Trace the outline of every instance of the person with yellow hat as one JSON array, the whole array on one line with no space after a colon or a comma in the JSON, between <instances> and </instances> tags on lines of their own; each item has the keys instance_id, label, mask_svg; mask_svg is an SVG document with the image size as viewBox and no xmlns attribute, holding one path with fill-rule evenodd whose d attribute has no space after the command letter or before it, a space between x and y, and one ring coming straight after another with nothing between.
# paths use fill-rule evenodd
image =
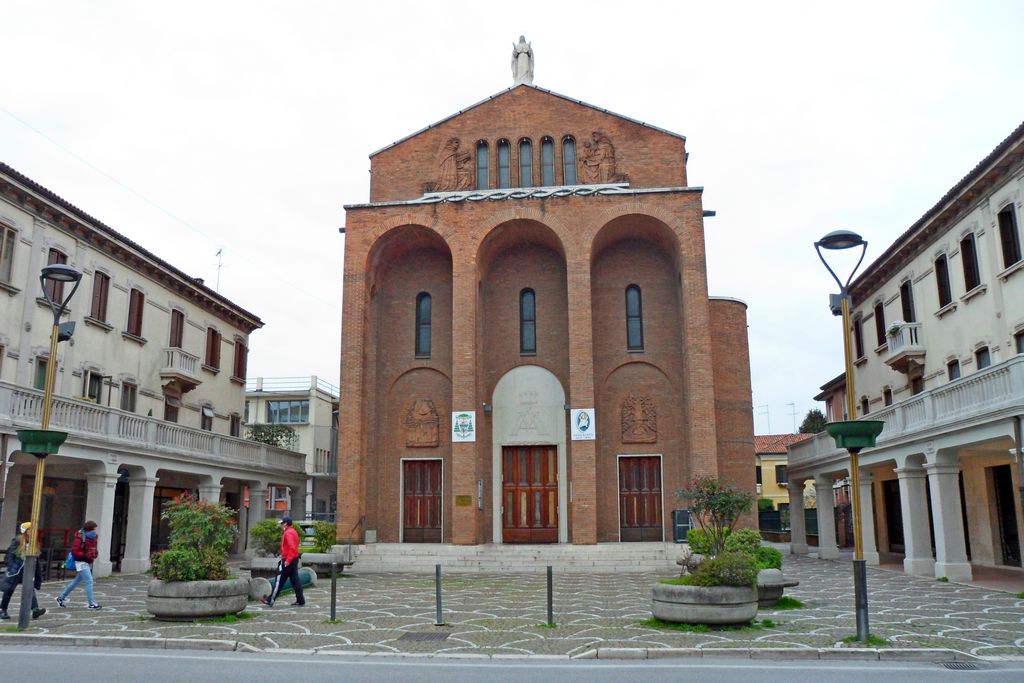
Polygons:
<instances>
[{"instance_id":1,"label":"person with yellow hat","mask_svg":"<svg viewBox=\"0 0 1024 683\"><path fill-rule=\"evenodd\" d=\"M29 542L29 533L32 527L31 522L23 522L19 528L19 534L13 538L8 548L6 558L6 569L2 584L2 600L0 600L0 619L6 620L10 618L7 609L16 587L22 583L24 571L24 560ZM33 592L32 601L32 618L36 619L45 613L47 609L39 607L35 592ZM34 585L37 590L41 587L42 581L41 568L37 561L35 568Z\"/></svg>"}]
</instances>

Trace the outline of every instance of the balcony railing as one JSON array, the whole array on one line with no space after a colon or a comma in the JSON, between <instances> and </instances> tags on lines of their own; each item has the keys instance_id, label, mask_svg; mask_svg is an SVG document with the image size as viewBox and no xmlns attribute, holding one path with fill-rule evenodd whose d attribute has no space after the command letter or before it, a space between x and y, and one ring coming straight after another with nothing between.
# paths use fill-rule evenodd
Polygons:
<instances>
[{"instance_id":1,"label":"balcony railing","mask_svg":"<svg viewBox=\"0 0 1024 683\"><path fill-rule=\"evenodd\" d=\"M189 353L180 348L171 347L163 349L164 365L160 372L162 378L176 380L190 388L196 386L202 382L199 376L199 357Z\"/></svg>"},{"instance_id":2,"label":"balcony railing","mask_svg":"<svg viewBox=\"0 0 1024 683\"><path fill-rule=\"evenodd\" d=\"M878 440L878 448L902 442L926 438L939 434L954 425L958 427L1020 413L1024 406L1024 355L1017 355L1009 360L936 388L927 391L868 415L864 419L884 421L885 426ZM825 432L790 448L789 456L790 473L797 468L803 470L814 465L845 457L845 452L836 448L833 439Z\"/></svg>"},{"instance_id":3,"label":"balcony railing","mask_svg":"<svg viewBox=\"0 0 1024 683\"><path fill-rule=\"evenodd\" d=\"M923 365L925 354L925 348L922 342L922 323L909 323L899 322L893 324L887 335L887 355L885 361L889 366L898 371L906 373L918 366Z\"/></svg>"},{"instance_id":4,"label":"balcony railing","mask_svg":"<svg viewBox=\"0 0 1024 683\"><path fill-rule=\"evenodd\" d=\"M229 464L255 470L270 470L295 474L304 474L306 455L247 440L180 425L78 400L55 396L52 405L51 428L67 431L72 436L86 436L102 439L112 444L131 447L142 453L183 455L204 463L216 465ZM7 424L16 428L37 426L42 419L43 392L0 381L0 424Z\"/></svg>"},{"instance_id":5,"label":"balcony railing","mask_svg":"<svg viewBox=\"0 0 1024 683\"><path fill-rule=\"evenodd\" d=\"M332 476L337 474L337 459L333 452L325 452L321 450L316 451L314 461L314 474Z\"/></svg>"}]
</instances>

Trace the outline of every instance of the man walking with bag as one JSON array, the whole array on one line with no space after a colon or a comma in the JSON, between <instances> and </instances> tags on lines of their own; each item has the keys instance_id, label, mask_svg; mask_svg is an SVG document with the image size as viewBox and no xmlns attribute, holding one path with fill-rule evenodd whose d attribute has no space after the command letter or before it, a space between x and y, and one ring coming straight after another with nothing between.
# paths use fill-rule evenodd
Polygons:
<instances>
[{"instance_id":1,"label":"man walking with bag","mask_svg":"<svg viewBox=\"0 0 1024 683\"><path fill-rule=\"evenodd\" d=\"M93 593L92 563L98 557L98 543L97 522L89 520L82 527L75 535L71 554L75 566L76 576L63 590L55 600L61 608L66 607L68 596L79 583L85 582L85 591L88 603L87 608L91 610L101 609L100 605L96 603Z\"/></svg>"},{"instance_id":2,"label":"man walking with bag","mask_svg":"<svg viewBox=\"0 0 1024 683\"><path fill-rule=\"evenodd\" d=\"M278 522L283 528L280 550L281 557L270 596L263 596L260 602L272 607L286 579L290 580L291 585L294 589L296 600L293 606L305 606L304 595L299 575L299 540L298 533L293 526L291 517L285 516Z\"/></svg>"},{"instance_id":3,"label":"man walking with bag","mask_svg":"<svg viewBox=\"0 0 1024 683\"><path fill-rule=\"evenodd\" d=\"M6 555L6 570L3 577L2 586L2 599L0 599L0 620L6 620L10 618L7 612L7 608L17 586L22 584L24 572L24 559L29 540L29 534L32 526L30 522L24 522L19 529L19 534L12 539ZM32 594L32 619L38 618L46 612L46 608L40 608L37 601L36 592ZM38 561L35 566L34 588L41 589L42 579L40 564Z\"/></svg>"}]
</instances>

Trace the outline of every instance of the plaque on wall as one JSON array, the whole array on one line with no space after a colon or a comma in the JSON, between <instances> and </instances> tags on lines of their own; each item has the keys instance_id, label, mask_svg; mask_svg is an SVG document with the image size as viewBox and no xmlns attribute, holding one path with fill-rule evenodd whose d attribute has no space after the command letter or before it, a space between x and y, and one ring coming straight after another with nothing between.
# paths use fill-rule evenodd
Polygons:
<instances>
[{"instance_id":1,"label":"plaque on wall","mask_svg":"<svg viewBox=\"0 0 1024 683\"><path fill-rule=\"evenodd\" d=\"M594 411L593 407L588 409L572 409L570 414L571 432L571 440L596 440L596 425Z\"/></svg>"},{"instance_id":2,"label":"plaque on wall","mask_svg":"<svg viewBox=\"0 0 1024 683\"><path fill-rule=\"evenodd\" d=\"M457 411L452 413L452 443L467 442L476 442L475 415L475 411Z\"/></svg>"},{"instance_id":3,"label":"plaque on wall","mask_svg":"<svg viewBox=\"0 0 1024 683\"><path fill-rule=\"evenodd\" d=\"M472 495L455 495L455 505L459 507L467 507L472 506Z\"/></svg>"}]
</instances>

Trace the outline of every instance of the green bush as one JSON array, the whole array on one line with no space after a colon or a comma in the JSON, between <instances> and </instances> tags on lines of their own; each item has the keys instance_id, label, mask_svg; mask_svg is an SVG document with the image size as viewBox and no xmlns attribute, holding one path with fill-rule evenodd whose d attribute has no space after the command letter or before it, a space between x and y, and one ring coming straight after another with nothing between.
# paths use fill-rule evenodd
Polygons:
<instances>
[{"instance_id":1,"label":"green bush","mask_svg":"<svg viewBox=\"0 0 1024 683\"><path fill-rule=\"evenodd\" d=\"M255 547L257 551L266 556L274 556L279 550L283 531L277 519L264 519L251 527L249 533Z\"/></svg>"},{"instance_id":2,"label":"green bush","mask_svg":"<svg viewBox=\"0 0 1024 683\"><path fill-rule=\"evenodd\" d=\"M755 554L761 543L761 537L758 531L751 529L741 529L732 531L727 537L725 543L725 552L742 552L751 554Z\"/></svg>"},{"instance_id":3,"label":"green bush","mask_svg":"<svg viewBox=\"0 0 1024 683\"><path fill-rule=\"evenodd\" d=\"M767 569L782 569L782 553L778 550L769 546L758 546L755 558L758 570Z\"/></svg>"},{"instance_id":4,"label":"green bush","mask_svg":"<svg viewBox=\"0 0 1024 683\"><path fill-rule=\"evenodd\" d=\"M155 578L166 581L221 580L228 577L227 553L237 534L235 523L235 511L224 505L197 500L186 494L164 507L161 518L169 522L170 538L168 550L156 554L150 558Z\"/></svg>"},{"instance_id":5,"label":"green bush","mask_svg":"<svg viewBox=\"0 0 1024 683\"><path fill-rule=\"evenodd\" d=\"M335 524L324 521L318 521L314 523L314 551L318 553L328 553L337 542L336 536L337 532Z\"/></svg>"},{"instance_id":6,"label":"green bush","mask_svg":"<svg viewBox=\"0 0 1024 683\"><path fill-rule=\"evenodd\" d=\"M756 586L756 582L758 570L754 558L751 554L736 552L725 552L716 557L705 560L689 578L689 585L704 586Z\"/></svg>"},{"instance_id":7,"label":"green bush","mask_svg":"<svg viewBox=\"0 0 1024 683\"><path fill-rule=\"evenodd\" d=\"M707 530L699 528L692 528L687 533L687 541L693 553L697 553L703 555L711 555L713 550L711 534Z\"/></svg>"},{"instance_id":8,"label":"green bush","mask_svg":"<svg viewBox=\"0 0 1024 683\"><path fill-rule=\"evenodd\" d=\"M710 554L717 555L724 551L725 541L741 515L750 509L755 500L752 493L712 477L698 477L686 488L675 491L678 500L685 501L697 526L706 532L710 541Z\"/></svg>"},{"instance_id":9,"label":"green bush","mask_svg":"<svg viewBox=\"0 0 1024 683\"><path fill-rule=\"evenodd\" d=\"M774 510L774 502L770 499L765 498L761 498L757 500L757 505L758 511L769 511Z\"/></svg>"}]
</instances>

